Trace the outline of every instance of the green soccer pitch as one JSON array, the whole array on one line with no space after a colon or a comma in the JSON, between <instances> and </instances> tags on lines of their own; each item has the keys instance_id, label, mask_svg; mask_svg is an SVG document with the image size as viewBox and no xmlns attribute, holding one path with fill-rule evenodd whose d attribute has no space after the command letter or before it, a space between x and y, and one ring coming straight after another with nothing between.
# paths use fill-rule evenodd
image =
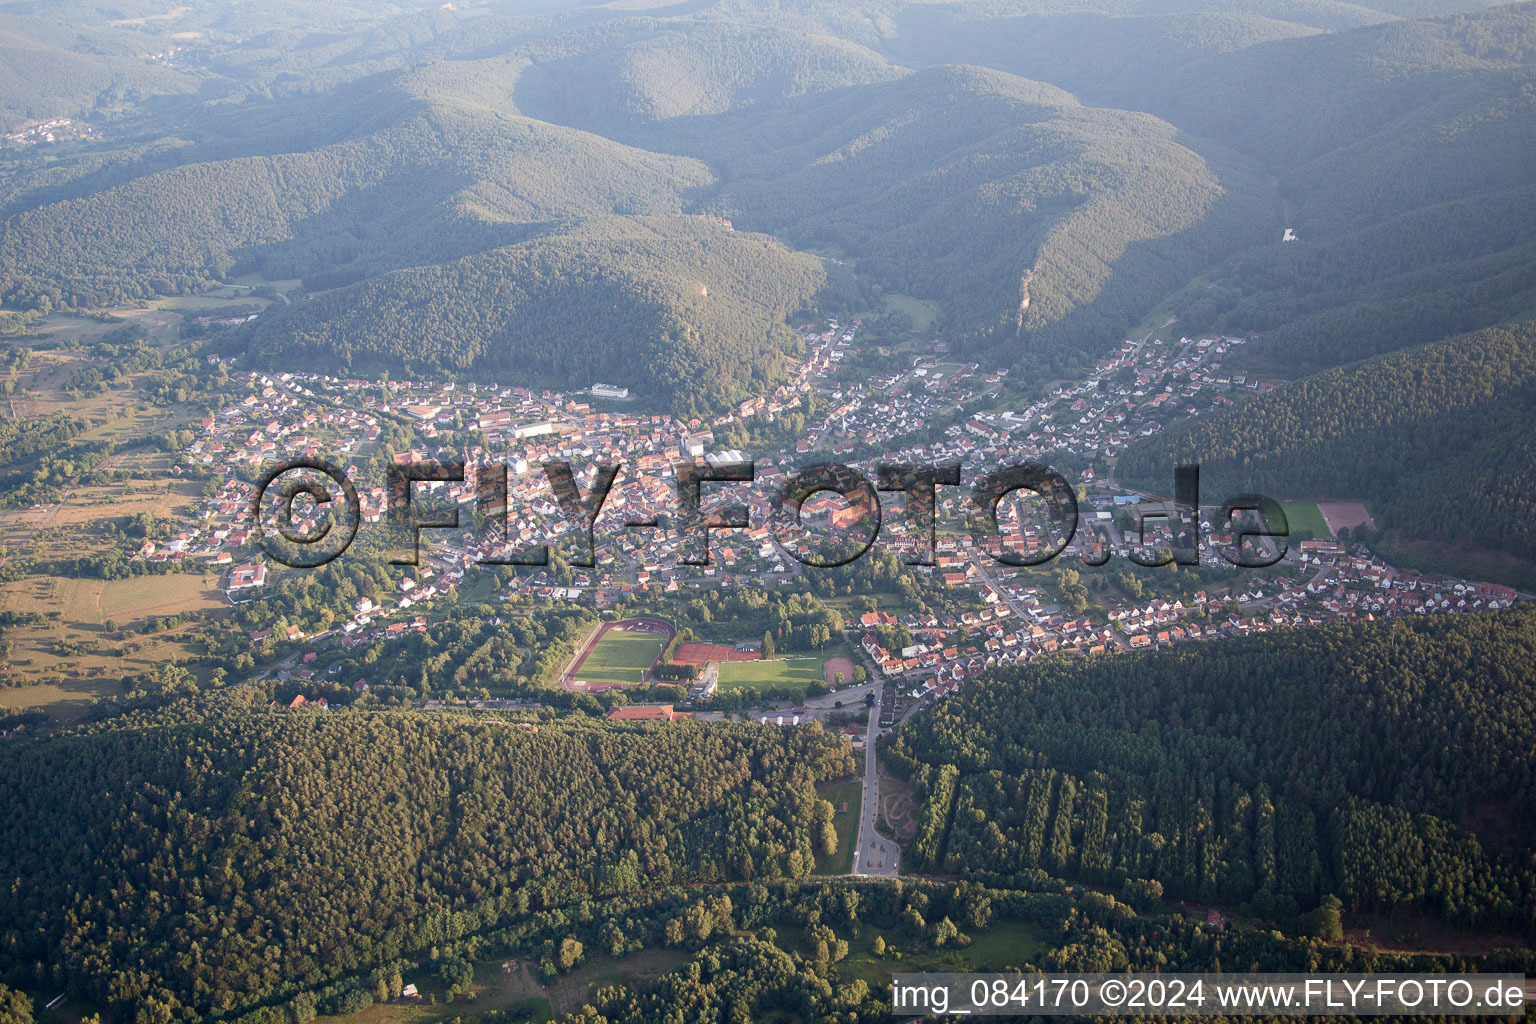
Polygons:
<instances>
[{"instance_id":1,"label":"green soccer pitch","mask_svg":"<svg viewBox=\"0 0 1536 1024\"><path fill-rule=\"evenodd\" d=\"M581 680L593 682L641 683L645 673L653 664L665 645L667 638L664 634L631 632L611 628L599 639L574 675Z\"/></svg>"}]
</instances>

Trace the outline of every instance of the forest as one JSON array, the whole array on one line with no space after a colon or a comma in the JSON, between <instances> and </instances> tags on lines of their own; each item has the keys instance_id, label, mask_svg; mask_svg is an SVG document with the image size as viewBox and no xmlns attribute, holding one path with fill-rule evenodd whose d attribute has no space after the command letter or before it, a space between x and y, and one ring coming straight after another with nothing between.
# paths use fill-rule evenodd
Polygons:
<instances>
[{"instance_id":1,"label":"forest","mask_svg":"<svg viewBox=\"0 0 1536 1024\"><path fill-rule=\"evenodd\" d=\"M1103 892L1075 890L1047 881L1026 890L996 888L970 883L912 881L876 886L831 879L820 883L737 886L722 896L709 897L694 920L714 918L716 937L668 942L690 954L684 964L653 982L620 984L600 989L589 1007L563 1018L561 1024L649 1024L659 1022L772 1020L783 1015L838 1024L890 1019L886 978L890 973L946 970L1137 971L1444 971L1476 966L1484 970L1522 970L1530 955L1508 950L1485 958L1397 954L1327 945L1310 938L1287 938L1272 930L1210 928L1203 919L1142 897L1134 905ZM601 908L597 915L626 913L624 935L634 935L634 909ZM732 936L722 937L717 925L729 914ZM556 948L555 932L542 940L544 949ZM988 942L997 932L1009 935L1013 942Z\"/></svg>"},{"instance_id":2,"label":"forest","mask_svg":"<svg viewBox=\"0 0 1536 1024\"><path fill-rule=\"evenodd\" d=\"M19 308L93 307L194 292L241 275L282 282L296 301L241 335L259 360L275 365L292 353L272 338L303 337L337 371L360 367L445 375L527 366L534 380L572 386L654 364L659 380L643 399L679 411L717 410L776 375L784 315L806 306L853 312L852 296L812 295L826 284L809 257L738 238L699 250L664 230L643 246L636 219L707 213L853 267L865 286L940 302L939 328L968 356L1016 369L1032 385L1087 369L1161 303L1192 328L1258 333L1254 351L1291 368L1312 371L1492 325L1536 310L1530 228L1536 183L1525 155L1536 141L1531 71L1536 14L1529 3L1462 14L1453 3L1341 4L1318 0L1223 12L1089 3L1072 15L1015 7L803 4L771 15L739 5L703 12L503 15L411 12L378 26L269 33L220 55L221 89L183 97L189 76L168 71L143 95L179 112L175 136L122 139L59 161L23 161L0 195L0 299ZM77 47L51 22L19 14L11 17L40 46ZM126 44L103 24L102 61ZM410 327L381 326L380 309L405 315ZM199 7L194 20L240 21Z\"/></svg>"},{"instance_id":3,"label":"forest","mask_svg":"<svg viewBox=\"0 0 1536 1024\"><path fill-rule=\"evenodd\" d=\"M695 156L720 169L721 182L708 207L744 227L770 232L801 248L852 255L859 271L888 289L942 302L946 334L971 340L991 360L1042 371L1084 366L1144 309L1181 284L1245 230L1257 241L1263 200L1225 180L1251 172L1186 148L1169 125L1143 115L1085 107L1057 88L976 67L941 67L886 82L791 99L774 107L747 106L711 117L678 119L638 127L623 137L645 147Z\"/></svg>"},{"instance_id":4,"label":"forest","mask_svg":"<svg viewBox=\"0 0 1536 1024\"><path fill-rule=\"evenodd\" d=\"M254 323L250 335L230 338L225 346L276 363L300 357L356 372L391 368L416 377L451 377L469 370L493 377L512 376L527 386L620 381L646 400L687 416L719 408L777 385L801 343L784 322L812 299L826 275L818 263L763 236L730 231L700 217L590 219L573 232L480 253L449 264L401 270L330 292Z\"/></svg>"},{"instance_id":5,"label":"forest","mask_svg":"<svg viewBox=\"0 0 1536 1024\"><path fill-rule=\"evenodd\" d=\"M1180 424L1129 449L1116 467L1123 480L1155 488L1172 465L1198 462L1210 494L1264 493L1283 497L1358 498L1369 502L1380 528L1411 538L1433 537L1530 559L1536 556L1536 509L1528 482L1536 471L1536 456L1527 419L1536 399L1536 325L1528 322L1499 327L1313 375L1233 407ZM1515 584L1526 581L1517 565L1509 565Z\"/></svg>"},{"instance_id":6,"label":"forest","mask_svg":"<svg viewBox=\"0 0 1536 1024\"><path fill-rule=\"evenodd\" d=\"M52 965L47 980L103 1005L223 1014L366 968L581 898L679 883L804 877L812 868L815 783L853 770L848 744L816 729L780 730L751 726L621 727L547 722L538 726L411 713L337 713L251 709L179 722L171 712L38 744L2 748L6 902L0 912L0 970L9 973L38 961Z\"/></svg>"},{"instance_id":7,"label":"forest","mask_svg":"<svg viewBox=\"0 0 1536 1024\"><path fill-rule=\"evenodd\" d=\"M1536 741L1536 683L1528 669L1536 649L1536 613L1517 612L1318 627L1142 655L1056 661L996 673L903 726L889 747L889 763L925 796L920 829L910 851L913 867L998 884L1020 884L1036 873L1118 887L1141 879L1178 898L1244 910L1290 930L1332 894L1352 913L1424 912L1454 924L1530 933L1536 928L1536 876L1532 870L1532 746Z\"/></svg>"}]
</instances>

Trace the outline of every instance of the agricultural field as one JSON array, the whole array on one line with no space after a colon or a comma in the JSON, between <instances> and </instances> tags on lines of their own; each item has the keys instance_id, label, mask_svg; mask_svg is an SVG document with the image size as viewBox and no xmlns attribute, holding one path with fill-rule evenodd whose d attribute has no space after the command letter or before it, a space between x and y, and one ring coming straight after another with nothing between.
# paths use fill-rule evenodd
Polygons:
<instances>
[{"instance_id":1,"label":"agricultural field","mask_svg":"<svg viewBox=\"0 0 1536 1024\"><path fill-rule=\"evenodd\" d=\"M84 578L37 577L0 586L0 610L43 613L67 623L85 625L134 625L150 617L225 606L217 586L217 574L176 574L145 576L110 581Z\"/></svg>"},{"instance_id":2,"label":"agricultural field","mask_svg":"<svg viewBox=\"0 0 1536 1024\"><path fill-rule=\"evenodd\" d=\"M798 655L758 661L726 662L720 664L720 687L722 691L777 686L806 686L824 683L826 655L820 654Z\"/></svg>"},{"instance_id":3,"label":"agricultural field","mask_svg":"<svg viewBox=\"0 0 1536 1024\"><path fill-rule=\"evenodd\" d=\"M171 574L108 581L84 578L34 577L0 585L0 611L42 615L44 621L5 628L2 639L10 645L5 668L5 686L0 687L0 710L46 709L65 721L78 716L93 699L122 692L122 678L153 671L165 661L186 659L191 652L184 642L193 627L188 625L149 635L129 631L147 619L227 607L215 574Z\"/></svg>"},{"instance_id":4,"label":"agricultural field","mask_svg":"<svg viewBox=\"0 0 1536 1024\"><path fill-rule=\"evenodd\" d=\"M147 631L150 620L227 608L214 571L110 579L139 545L146 523L161 529L187 519L204 492L203 481L185 477L174 456L153 440L202 416L201 407L189 402L150 401L148 387L160 377L157 370L131 372L114 380L69 391L78 372L92 366L106 373L112 358L98 355L91 347L127 325L161 348L179 343L179 312L159 306L118 311L104 320L60 314L43 317L3 342L5 351L25 348L30 354L8 370L16 391L0 407L0 415L21 419L64 412L85 420L86 428L72 443L110 442L118 448L88 475L64 463L62 482L32 498L19 498L0 508L0 563L10 580L0 585L0 610L24 618L3 629L4 671L0 710L43 709L66 721L78 716L93 699L123 692L123 679L153 671L168 660L185 661L193 652L186 642L196 627L188 624ZM4 468L24 479L38 461L31 458Z\"/></svg>"},{"instance_id":5,"label":"agricultural field","mask_svg":"<svg viewBox=\"0 0 1536 1024\"><path fill-rule=\"evenodd\" d=\"M639 683L661 652L668 639L664 634L608 630L588 653L574 675L580 679L592 682Z\"/></svg>"},{"instance_id":6,"label":"agricultural field","mask_svg":"<svg viewBox=\"0 0 1536 1024\"><path fill-rule=\"evenodd\" d=\"M98 535L108 523L125 530L134 518L145 512L159 521L181 521L187 517L202 494L202 484L196 481L162 478L134 478L118 483L73 487L61 501L0 510L0 540L10 552L41 559L68 558L103 548ZM114 467L122 467L122 462L115 460Z\"/></svg>"},{"instance_id":7,"label":"agricultural field","mask_svg":"<svg viewBox=\"0 0 1536 1024\"><path fill-rule=\"evenodd\" d=\"M888 292L882 298L882 313L905 312L912 320L913 329L917 331L926 331L931 330L941 310L939 303L896 292Z\"/></svg>"}]
</instances>

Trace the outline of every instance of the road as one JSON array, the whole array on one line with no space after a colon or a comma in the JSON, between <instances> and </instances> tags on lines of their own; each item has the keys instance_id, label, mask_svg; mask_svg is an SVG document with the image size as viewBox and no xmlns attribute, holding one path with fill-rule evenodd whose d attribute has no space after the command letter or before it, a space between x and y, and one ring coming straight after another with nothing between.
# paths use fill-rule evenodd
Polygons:
<instances>
[{"instance_id":1,"label":"road","mask_svg":"<svg viewBox=\"0 0 1536 1024\"><path fill-rule=\"evenodd\" d=\"M880 705L878 690L876 702L870 709L865 746L865 768L861 794L859 833L853 859L852 873L856 875L875 877L896 877L898 873L899 850L896 844L877 833L875 825L879 802L878 767L876 751Z\"/></svg>"},{"instance_id":2,"label":"road","mask_svg":"<svg viewBox=\"0 0 1536 1024\"><path fill-rule=\"evenodd\" d=\"M1008 606L1014 615L1016 622L1023 624L1030 621L1029 612L1012 596L1007 588L988 572L982 558L976 557L972 563L980 579L998 593L1001 598Z\"/></svg>"},{"instance_id":3,"label":"road","mask_svg":"<svg viewBox=\"0 0 1536 1024\"><path fill-rule=\"evenodd\" d=\"M821 712L841 711L846 712L856 711L864 702L868 693L874 690L874 684L855 684L819 697L812 697L805 700L803 705L806 709ZM840 709L836 706L840 701L843 705Z\"/></svg>"}]
</instances>

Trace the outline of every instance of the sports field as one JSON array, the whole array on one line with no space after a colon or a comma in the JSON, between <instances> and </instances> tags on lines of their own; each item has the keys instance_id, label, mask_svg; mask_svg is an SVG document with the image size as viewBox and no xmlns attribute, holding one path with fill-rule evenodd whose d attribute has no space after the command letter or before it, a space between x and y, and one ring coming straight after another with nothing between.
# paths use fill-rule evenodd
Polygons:
<instances>
[{"instance_id":1,"label":"sports field","mask_svg":"<svg viewBox=\"0 0 1536 1024\"><path fill-rule=\"evenodd\" d=\"M1315 539L1324 540L1332 538L1332 532L1316 504L1309 502L1280 502L1287 518L1289 530L1293 533L1305 531L1310 532Z\"/></svg>"},{"instance_id":2,"label":"sports field","mask_svg":"<svg viewBox=\"0 0 1536 1024\"><path fill-rule=\"evenodd\" d=\"M790 685L804 686L824 682L824 655L790 657L756 661L733 661L721 663L719 669L719 682L722 690L743 689L763 686Z\"/></svg>"},{"instance_id":3,"label":"sports field","mask_svg":"<svg viewBox=\"0 0 1536 1024\"><path fill-rule=\"evenodd\" d=\"M611 629L602 635L575 673L578 679L593 682L642 683L644 674L653 664L668 640L666 634L633 632Z\"/></svg>"}]
</instances>

